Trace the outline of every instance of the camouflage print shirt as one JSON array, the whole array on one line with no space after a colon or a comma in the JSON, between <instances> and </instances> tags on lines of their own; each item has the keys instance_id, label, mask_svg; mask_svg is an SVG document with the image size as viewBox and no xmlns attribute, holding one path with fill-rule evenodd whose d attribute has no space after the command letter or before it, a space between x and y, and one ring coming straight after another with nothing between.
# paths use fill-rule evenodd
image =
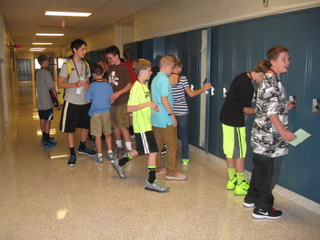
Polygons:
<instances>
[{"instance_id":1,"label":"camouflage print shirt","mask_svg":"<svg viewBox=\"0 0 320 240\"><path fill-rule=\"evenodd\" d=\"M276 114L278 115L280 120L286 129L288 128L288 111L286 101L286 94L285 89L282 82L279 77L272 73L266 73L263 77L258 89L256 101L256 117L253 125L251 137L251 146L254 152L258 154L266 156L271 158L278 157L288 154L288 145L286 141L282 138L279 132L271 122L269 116Z\"/></svg>"}]
</instances>

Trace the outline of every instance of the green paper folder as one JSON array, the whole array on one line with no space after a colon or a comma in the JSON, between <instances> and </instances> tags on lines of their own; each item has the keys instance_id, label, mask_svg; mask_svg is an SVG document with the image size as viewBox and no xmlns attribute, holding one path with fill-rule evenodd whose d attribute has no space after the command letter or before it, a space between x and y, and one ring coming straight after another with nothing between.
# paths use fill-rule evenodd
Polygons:
<instances>
[{"instance_id":1,"label":"green paper folder","mask_svg":"<svg viewBox=\"0 0 320 240\"><path fill-rule=\"evenodd\" d=\"M288 142L290 144L295 147L296 146L305 140L312 135L302 129L301 128L294 133L296 135L296 139L292 141Z\"/></svg>"}]
</instances>

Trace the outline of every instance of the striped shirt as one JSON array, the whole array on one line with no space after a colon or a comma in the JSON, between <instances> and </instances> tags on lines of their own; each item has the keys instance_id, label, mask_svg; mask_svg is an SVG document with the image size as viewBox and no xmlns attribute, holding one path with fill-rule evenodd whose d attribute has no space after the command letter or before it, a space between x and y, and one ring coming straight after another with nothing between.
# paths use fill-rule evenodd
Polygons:
<instances>
[{"instance_id":1,"label":"striped shirt","mask_svg":"<svg viewBox=\"0 0 320 240\"><path fill-rule=\"evenodd\" d=\"M185 91L184 89L189 86L186 76L180 76L178 83L175 85L171 85L172 87L172 92L174 104L174 113L175 115L180 116L188 114L188 107L185 96Z\"/></svg>"}]
</instances>

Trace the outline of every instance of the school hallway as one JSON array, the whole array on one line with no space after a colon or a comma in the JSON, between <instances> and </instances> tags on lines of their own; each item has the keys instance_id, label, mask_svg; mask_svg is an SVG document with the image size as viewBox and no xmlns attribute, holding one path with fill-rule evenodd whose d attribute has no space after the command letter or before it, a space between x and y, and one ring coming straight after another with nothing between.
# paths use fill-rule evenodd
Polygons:
<instances>
[{"instance_id":1,"label":"school hallway","mask_svg":"<svg viewBox=\"0 0 320 240\"><path fill-rule=\"evenodd\" d=\"M60 111L55 110L52 125L52 135L58 143L55 147L44 149L41 143L41 134L37 109L33 102L31 83L19 83L19 103L8 127L10 132L5 141L0 162L0 211L1 215L0 226L0 240L35 240L75 239L79 240L116 239L238 239L320 239L320 224L319 205L314 205L316 212L293 202L294 198L282 196L284 194L275 193L275 207L285 212L280 220L258 220L251 217L252 210L242 206L244 196L235 196L233 192L225 189L227 174L225 162L192 147L189 166L185 167L179 162L179 169L189 177L185 182L165 180L165 176L161 175L159 179L163 184L170 187L170 193L161 193L146 191L144 186L147 175L147 161L145 156L139 157L127 164L127 179L120 179L110 163L106 158L106 149L104 145L104 163L95 163L92 158L77 154L78 159L75 167L67 167L69 153L66 135L59 130ZM87 146L93 147L95 142L87 139ZM79 138L75 141L78 148Z\"/></svg>"}]
</instances>

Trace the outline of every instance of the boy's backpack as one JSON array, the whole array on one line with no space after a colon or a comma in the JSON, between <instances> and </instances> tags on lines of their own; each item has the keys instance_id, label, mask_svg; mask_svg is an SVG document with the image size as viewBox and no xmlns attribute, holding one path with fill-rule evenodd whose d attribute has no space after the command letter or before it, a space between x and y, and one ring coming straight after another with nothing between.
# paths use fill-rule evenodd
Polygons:
<instances>
[{"instance_id":1,"label":"boy's backpack","mask_svg":"<svg viewBox=\"0 0 320 240\"><path fill-rule=\"evenodd\" d=\"M64 104L64 100L65 90L64 88L58 88L57 97L59 104ZM72 71L72 63L70 61L66 61L65 63L67 66L67 75L66 80L67 78L67 84ZM82 60L85 64L86 70L85 68L86 75L87 75L89 67L89 63L87 61L83 60Z\"/></svg>"}]
</instances>

